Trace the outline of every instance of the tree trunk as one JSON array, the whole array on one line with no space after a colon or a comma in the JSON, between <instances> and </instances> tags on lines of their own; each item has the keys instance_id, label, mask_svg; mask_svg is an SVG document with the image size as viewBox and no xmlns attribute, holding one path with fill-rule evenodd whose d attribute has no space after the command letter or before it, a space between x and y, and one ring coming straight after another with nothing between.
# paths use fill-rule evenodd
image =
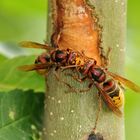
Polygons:
<instances>
[{"instance_id":1,"label":"tree trunk","mask_svg":"<svg viewBox=\"0 0 140 140\"><path fill-rule=\"evenodd\" d=\"M54 73L53 75L54 69L49 74L46 79L46 87L47 87L46 91L45 112L44 119L43 140L87 140L86 136L91 132L94 127L99 105L98 100L98 96L96 88L93 87L90 91L82 93L66 92L68 89L65 85L55 78ZM99 19L99 23L102 27L102 41L101 45L106 52L109 47L112 48L111 54L110 55L110 59L109 70L122 75L124 66L124 58L126 30L126 0L109 0L105 1L101 0L89 0L88 3L89 5L94 7L97 15ZM96 132L100 132L103 136L105 140L124 140L124 118L122 117L120 118L117 116L109 109L103 101L102 106L99 116L99 120L98 120ZM70 77L65 75L64 72L60 72L58 77L78 89L84 89L88 86L88 82L79 83ZM52 0L49 0L48 24L47 29L48 29L47 36L49 43L50 41L50 36L53 32L52 19L51 15L53 4Z\"/></svg>"}]
</instances>

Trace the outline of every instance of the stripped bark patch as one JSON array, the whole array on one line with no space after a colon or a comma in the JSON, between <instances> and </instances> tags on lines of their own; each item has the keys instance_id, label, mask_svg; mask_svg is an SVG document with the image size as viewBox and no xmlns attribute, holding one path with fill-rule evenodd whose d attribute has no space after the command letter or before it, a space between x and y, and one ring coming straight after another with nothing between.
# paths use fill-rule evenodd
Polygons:
<instances>
[{"instance_id":1,"label":"stripped bark patch","mask_svg":"<svg viewBox=\"0 0 140 140\"><path fill-rule=\"evenodd\" d=\"M101 31L100 27L98 23L98 20L96 16L95 9L91 9L87 3L83 0L53 0L54 9L53 13L54 21L54 33L52 36L52 40L53 44L58 46L59 48L64 49L70 48L73 50L82 51L84 52L86 56L94 58L97 62L98 65L101 65L101 53L100 49L101 35Z\"/></svg>"}]
</instances>

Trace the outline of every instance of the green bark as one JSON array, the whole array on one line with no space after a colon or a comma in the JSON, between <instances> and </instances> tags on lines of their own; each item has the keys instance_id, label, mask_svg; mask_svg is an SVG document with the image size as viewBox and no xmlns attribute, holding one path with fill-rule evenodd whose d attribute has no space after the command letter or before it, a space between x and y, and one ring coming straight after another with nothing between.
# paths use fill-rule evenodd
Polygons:
<instances>
[{"instance_id":1,"label":"green bark","mask_svg":"<svg viewBox=\"0 0 140 140\"><path fill-rule=\"evenodd\" d=\"M84 94L71 92L67 93L66 92L68 89L64 84L57 80L54 75L52 70L47 77L46 84L47 89L46 90L45 113L44 119L43 140L86 140L85 136L90 133L94 126L98 108L98 96L96 88L94 87L88 92ZM91 0L89 2L90 5L94 6L99 19L99 24L103 27L102 32L102 44L101 44L105 51L106 51L108 47L112 48L110 64L109 67L110 71L117 73L122 75L124 66L124 57L126 30L126 0L106 0L108 1L99 0L95 1ZM112 111L111 112L103 101L102 106L96 131L101 133L105 140L124 140L124 117L120 118L115 115ZM64 72L59 74L60 78L66 82L79 89L83 89L87 87L88 82L79 83L74 80L70 77L66 76ZM49 37L47 33L48 39L49 41L52 30L48 25ZM49 8L49 25L51 25L52 21L50 16L51 8ZM49 7L52 2L53 1L49 0Z\"/></svg>"}]
</instances>

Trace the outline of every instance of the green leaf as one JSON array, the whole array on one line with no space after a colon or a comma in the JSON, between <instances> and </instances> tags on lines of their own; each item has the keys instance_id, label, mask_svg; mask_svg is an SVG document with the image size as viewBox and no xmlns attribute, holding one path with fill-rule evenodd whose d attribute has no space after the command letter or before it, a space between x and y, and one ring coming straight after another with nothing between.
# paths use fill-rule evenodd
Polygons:
<instances>
[{"instance_id":1,"label":"green leaf","mask_svg":"<svg viewBox=\"0 0 140 140\"><path fill-rule=\"evenodd\" d=\"M31 90L26 91L24 92L21 90L14 90L7 93L0 93L0 140L37 140L39 136L42 124L43 106L44 98L44 94L33 94L35 93Z\"/></svg>"},{"instance_id":2,"label":"green leaf","mask_svg":"<svg viewBox=\"0 0 140 140\"><path fill-rule=\"evenodd\" d=\"M0 91L7 91L15 89L21 89L23 90L32 89L36 91L45 91L45 84L43 76L39 75L34 71L30 72L25 72L18 70L18 67L24 65L29 64L33 64L34 62L35 56L20 56L22 57L17 57L12 59L8 59L2 62L0 62L0 80Z\"/></svg>"}]
</instances>

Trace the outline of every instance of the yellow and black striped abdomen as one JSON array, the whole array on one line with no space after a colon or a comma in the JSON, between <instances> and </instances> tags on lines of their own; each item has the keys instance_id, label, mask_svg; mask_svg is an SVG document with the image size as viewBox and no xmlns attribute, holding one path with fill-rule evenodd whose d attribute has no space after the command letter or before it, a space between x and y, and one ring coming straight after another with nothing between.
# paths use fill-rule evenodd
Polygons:
<instances>
[{"instance_id":1,"label":"yellow and black striped abdomen","mask_svg":"<svg viewBox=\"0 0 140 140\"><path fill-rule=\"evenodd\" d=\"M107 81L103 84L103 88L106 93L110 96L116 106L119 107L123 106L124 102L124 94L122 88L120 86L115 80L111 79Z\"/></svg>"},{"instance_id":2,"label":"yellow and black striped abdomen","mask_svg":"<svg viewBox=\"0 0 140 140\"><path fill-rule=\"evenodd\" d=\"M112 99L116 106L119 107L123 106L124 102L124 96L123 91L119 86L117 88L119 89L115 89L117 90L112 92L113 93L109 93L109 95Z\"/></svg>"}]
</instances>

